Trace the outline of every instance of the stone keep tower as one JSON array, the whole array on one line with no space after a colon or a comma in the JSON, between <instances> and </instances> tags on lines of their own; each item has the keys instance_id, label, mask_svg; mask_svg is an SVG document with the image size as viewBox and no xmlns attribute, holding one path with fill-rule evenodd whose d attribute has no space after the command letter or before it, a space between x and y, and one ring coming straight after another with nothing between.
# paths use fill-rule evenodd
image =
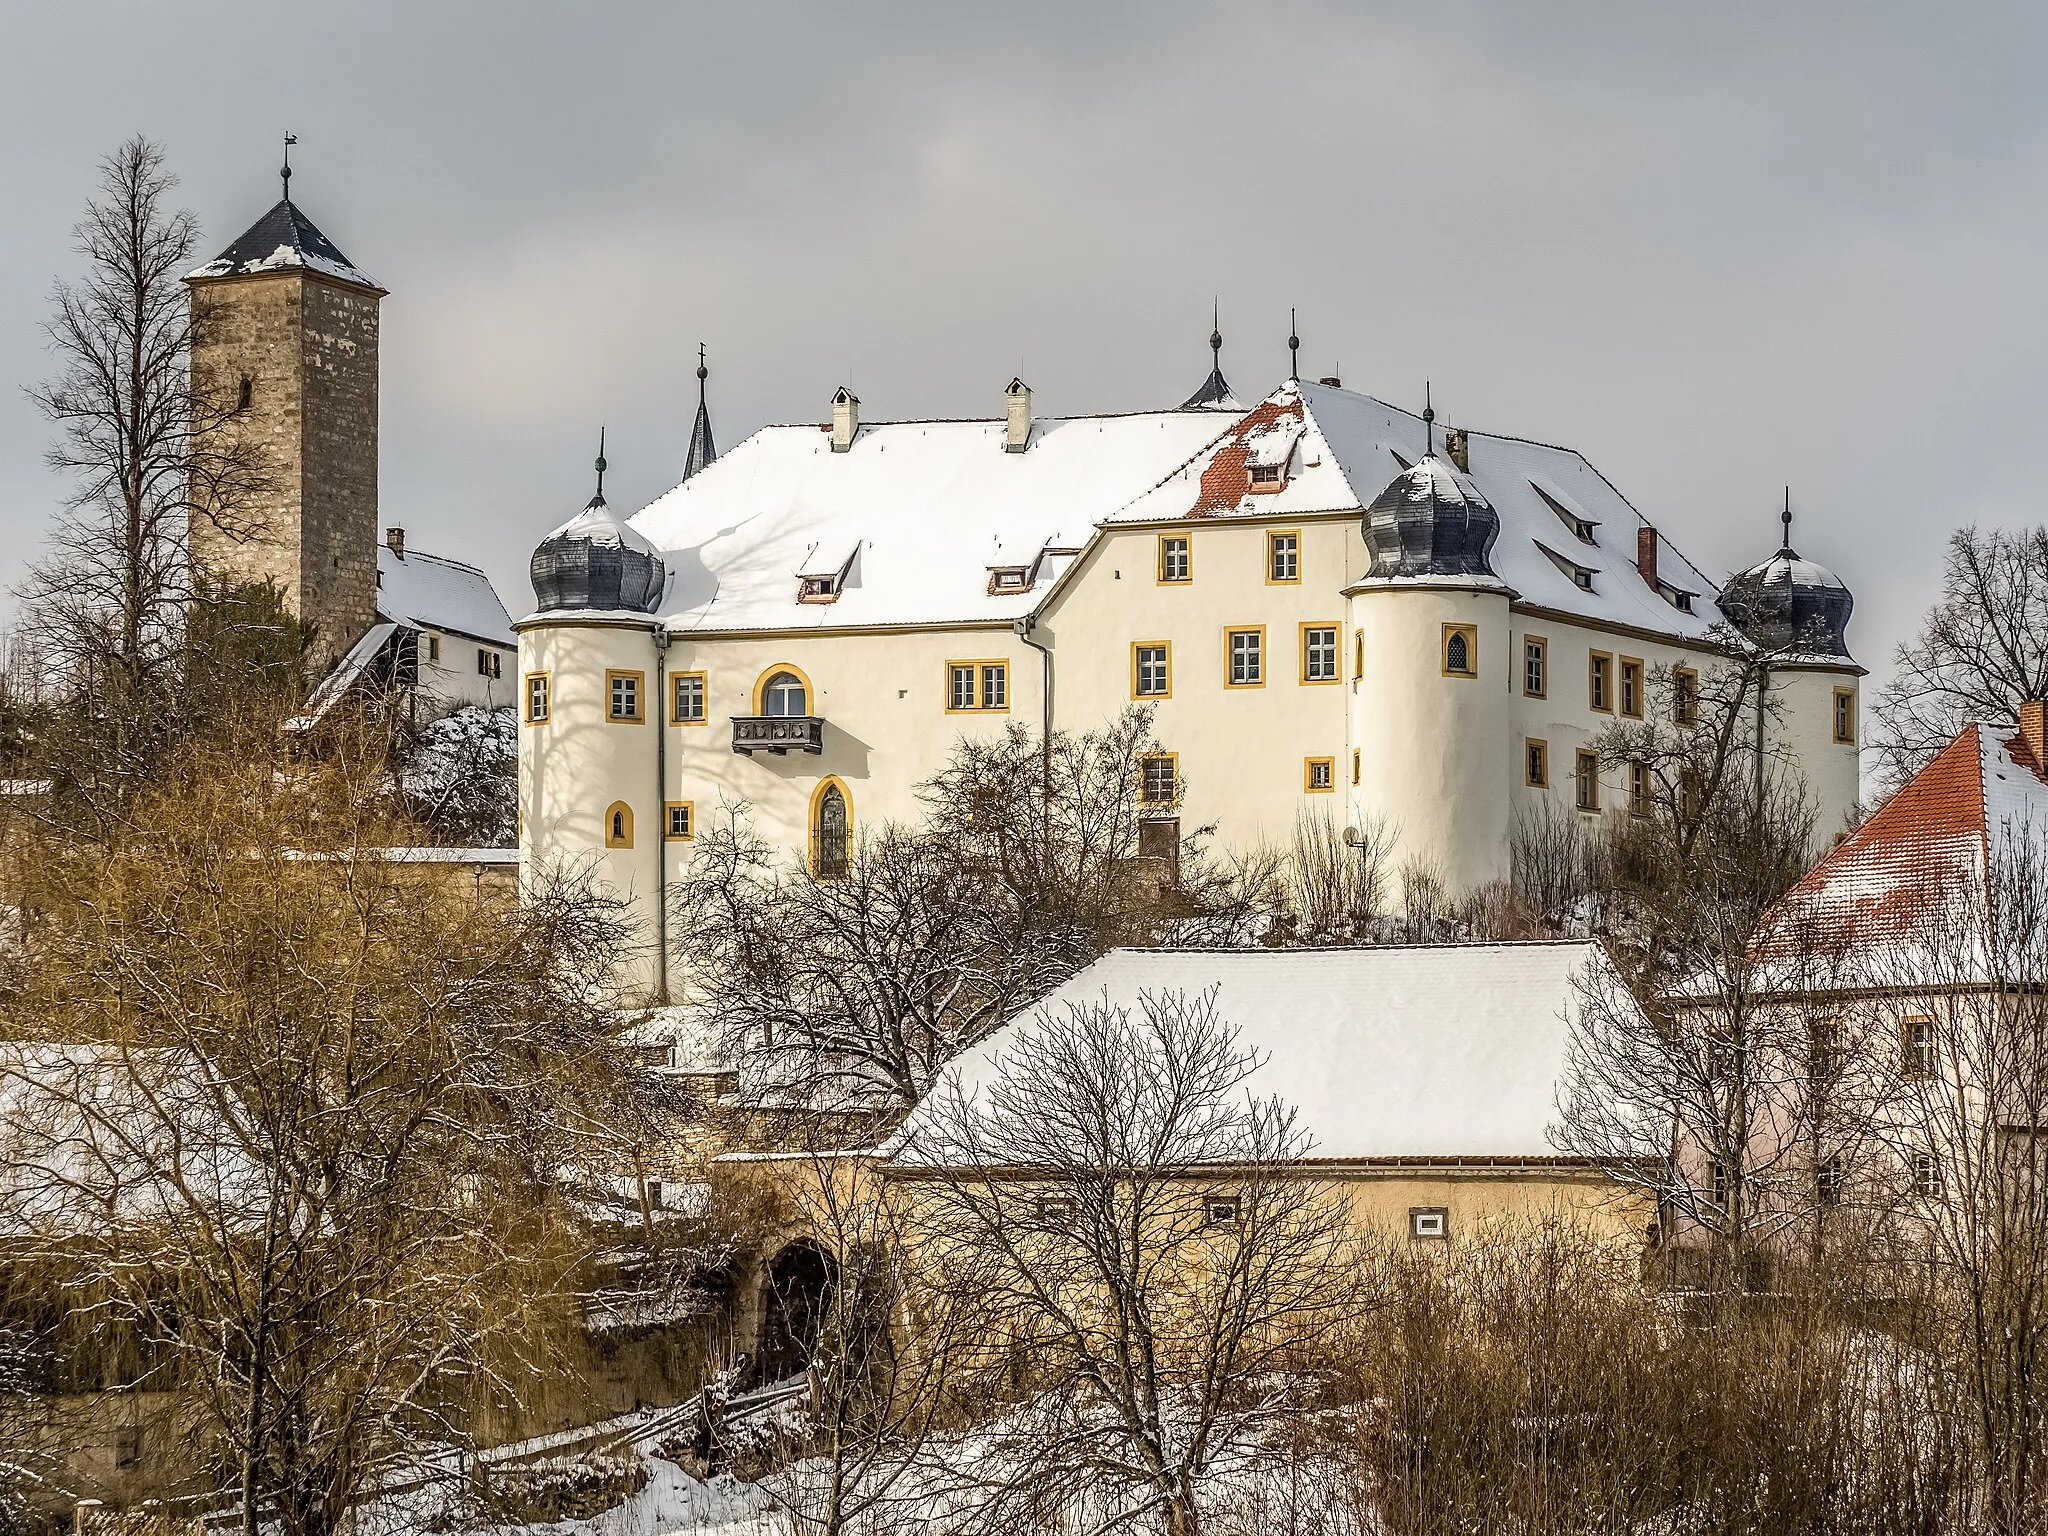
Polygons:
<instances>
[{"instance_id":1,"label":"stone keep tower","mask_svg":"<svg viewBox=\"0 0 2048 1536\"><path fill-rule=\"evenodd\" d=\"M193 383L200 398L239 406L216 430L260 446L266 485L252 503L214 520L198 509L189 535L195 576L218 583L274 580L312 631L314 675L322 673L374 623L377 597L379 346L379 303L386 291L353 266L293 203L287 195L215 259L187 276L194 326Z\"/></svg>"}]
</instances>

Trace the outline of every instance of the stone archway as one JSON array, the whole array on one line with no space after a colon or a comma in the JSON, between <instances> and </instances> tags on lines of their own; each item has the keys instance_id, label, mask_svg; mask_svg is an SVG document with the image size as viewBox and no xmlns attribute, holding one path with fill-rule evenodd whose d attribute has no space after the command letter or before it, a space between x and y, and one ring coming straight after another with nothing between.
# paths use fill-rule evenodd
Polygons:
<instances>
[{"instance_id":1,"label":"stone archway","mask_svg":"<svg viewBox=\"0 0 2048 1536\"><path fill-rule=\"evenodd\" d=\"M830 1253L810 1238L800 1238L783 1247L770 1262L763 1288L754 1375L764 1383L787 1379L807 1370L815 1355L838 1281L837 1265Z\"/></svg>"}]
</instances>

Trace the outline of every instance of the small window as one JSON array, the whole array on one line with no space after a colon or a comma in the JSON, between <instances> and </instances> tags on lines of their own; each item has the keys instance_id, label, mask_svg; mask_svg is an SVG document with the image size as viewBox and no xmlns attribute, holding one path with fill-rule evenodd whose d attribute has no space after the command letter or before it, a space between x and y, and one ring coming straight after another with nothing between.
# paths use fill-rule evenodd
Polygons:
<instances>
[{"instance_id":1,"label":"small window","mask_svg":"<svg viewBox=\"0 0 2048 1536\"><path fill-rule=\"evenodd\" d=\"M1210 1227L1235 1227L1240 1224L1241 1206L1239 1196L1223 1194L1211 1194L1204 1197L1202 1209L1204 1225Z\"/></svg>"},{"instance_id":2,"label":"small window","mask_svg":"<svg viewBox=\"0 0 2048 1536\"><path fill-rule=\"evenodd\" d=\"M1526 637L1524 644L1524 695L1535 698L1546 698L1547 680L1547 641L1537 637Z\"/></svg>"},{"instance_id":3,"label":"small window","mask_svg":"<svg viewBox=\"0 0 2048 1536\"><path fill-rule=\"evenodd\" d=\"M437 634L428 634L427 639L427 659L431 662L439 662L441 658L441 637Z\"/></svg>"},{"instance_id":4,"label":"small window","mask_svg":"<svg viewBox=\"0 0 2048 1536\"><path fill-rule=\"evenodd\" d=\"M1309 793L1319 793L1333 791L1335 783L1334 757L1311 757L1304 760L1304 790Z\"/></svg>"},{"instance_id":5,"label":"small window","mask_svg":"<svg viewBox=\"0 0 2048 1536\"><path fill-rule=\"evenodd\" d=\"M525 723L543 723L549 719L550 703L550 676L544 672L529 673L525 680Z\"/></svg>"},{"instance_id":6,"label":"small window","mask_svg":"<svg viewBox=\"0 0 2048 1536\"><path fill-rule=\"evenodd\" d=\"M1548 787L1548 749L1546 740L1530 738L1525 743L1525 784L1530 787Z\"/></svg>"},{"instance_id":7,"label":"small window","mask_svg":"<svg viewBox=\"0 0 2048 1536\"><path fill-rule=\"evenodd\" d=\"M1613 660L1610 654L1591 651L1589 658L1588 691L1589 709L1600 712L1613 712Z\"/></svg>"},{"instance_id":8,"label":"small window","mask_svg":"<svg viewBox=\"0 0 2048 1536\"><path fill-rule=\"evenodd\" d=\"M1823 1208L1835 1208L1841 1206L1846 1183L1846 1171L1841 1158L1830 1158L1822 1163L1816 1171L1816 1195L1818 1204Z\"/></svg>"},{"instance_id":9,"label":"small window","mask_svg":"<svg viewBox=\"0 0 2048 1536\"><path fill-rule=\"evenodd\" d=\"M1076 1202L1071 1196L1060 1194L1040 1194L1035 1201L1038 1219L1046 1223L1064 1226L1072 1221L1076 1210Z\"/></svg>"},{"instance_id":10,"label":"small window","mask_svg":"<svg viewBox=\"0 0 2048 1536\"><path fill-rule=\"evenodd\" d=\"M1912 1195L1921 1199L1939 1199L1943 1192L1943 1179L1940 1158L1932 1152L1919 1152L1912 1155L1911 1164Z\"/></svg>"},{"instance_id":11,"label":"small window","mask_svg":"<svg viewBox=\"0 0 2048 1536\"><path fill-rule=\"evenodd\" d=\"M639 672L607 671L608 717L612 722L636 723L642 720L641 693L644 675Z\"/></svg>"},{"instance_id":12,"label":"small window","mask_svg":"<svg viewBox=\"0 0 2048 1536\"><path fill-rule=\"evenodd\" d=\"M804 717L809 713L807 689L802 679L791 671L783 670L772 674L763 685L761 690L762 714L772 718L793 718Z\"/></svg>"},{"instance_id":13,"label":"small window","mask_svg":"<svg viewBox=\"0 0 2048 1536\"><path fill-rule=\"evenodd\" d=\"M947 663L947 682L946 707L949 712L1003 711L1008 708L1007 689L1007 663L994 661L961 661Z\"/></svg>"},{"instance_id":14,"label":"small window","mask_svg":"<svg viewBox=\"0 0 2048 1536\"><path fill-rule=\"evenodd\" d=\"M1477 634L1474 625L1445 624L1442 629L1442 670L1445 676L1472 678L1477 676Z\"/></svg>"},{"instance_id":15,"label":"small window","mask_svg":"<svg viewBox=\"0 0 2048 1536\"><path fill-rule=\"evenodd\" d=\"M605 844L607 848L628 849L633 848L633 812L624 802L614 802L606 812Z\"/></svg>"},{"instance_id":16,"label":"small window","mask_svg":"<svg viewBox=\"0 0 2048 1536\"><path fill-rule=\"evenodd\" d=\"M984 710L1002 711L1007 709L1007 667L1005 663L983 663L981 670L982 691L981 706Z\"/></svg>"},{"instance_id":17,"label":"small window","mask_svg":"<svg viewBox=\"0 0 2048 1536\"><path fill-rule=\"evenodd\" d=\"M1025 590L1029 585L1028 568L1020 566L992 568L988 587L991 592L1011 592Z\"/></svg>"},{"instance_id":18,"label":"small window","mask_svg":"<svg viewBox=\"0 0 2048 1536\"><path fill-rule=\"evenodd\" d=\"M1626 717L1641 719L1643 714L1642 689L1643 665L1640 660L1622 657L1619 666L1619 713Z\"/></svg>"},{"instance_id":19,"label":"small window","mask_svg":"<svg viewBox=\"0 0 2048 1536\"><path fill-rule=\"evenodd\" d=\"M1652 802L1650 773L1647 765L1640 761L1631 761L1628 766L1628 799L1630 814L1639 817L1648 817L1651 813Z\"/></svg>"},{"instance_id":20,"label":"small window","mask_svg":"<svg viewBox=\"0 0 2048 1536\"><path fill-rule=\"evenodd\" d=\"M1227 687L1258 687L1263 684L1263 628L1226 630L1228 664L1226 678Z\"/></svg>"},{"instance_id":21,"label":"small window","mask_svg":"<svg viewBox=\"0 0 2048 1536\"><path fill-rule=\"evenodd\" d=\"M845 794L837 783L829 783L817 798L814 819L814 872L819 879L843 879L848 871L850 856L850 816Z\"/></svg>"},{"instance_id":22,"label":"small window","mask_svg":"<svg viewBox=\"0 0 2048 1536\"><path fill-rule=\"evenodd\" d=\"M799 577L799 603L828 603L836 601L840 591L840 577L836 574Z\"/></svg>"},{"instance_id":23,"label":"small window","mask_svg":"<svg viewBox=\"0 0 2048 1536\"><path fill-rule=\"evenodd\" d=\"M1355 679L1362 679L1364 674L1364 640L1363 631L1361 627L1354 632L1354 668L1353 675Z\"/></svg>"},{"instance_id":24,"label":"small window","mask_svg":"<svg viewBox=\"0 0 2048 1536\"><path fill-rule=\"evenodd\" d=\"M1597 812L1600 808L1599 760L1596 752L1582 749L1575 754L1575 801L1577 809L1586 812Z\"/></svg>"},{"instance_id":25,"label":"small window","mask_svg":"<svg viewBox=\"0 0 2048 1536\"><path fill-rule=\"evenodd\" d=\"M663 1208L663 1181L651 1178L644 1181L644 1186L646 1201L650 1210L659 1210Z\"/></svg>"},{"instance_id":26,"label":"small window","mask_svg":"<svg viewBox=\"0 0 2048 1536\"><path fill-rule=\"evenodd\" d=\"M694 802L687 801L667 802L665 809L666 821L665 832L666 838L671 841L693 841L695 836L694 813Z\"/></svg>"},{"instance_id":27,"label":"small window","mask_svg":"<svg viewBox=\"0 0 2048 1536\"><path fill-rule=\"evenodd\" d=\"M477 668L479 675L493 679L502 677L502 653L495 650L479 647L477 651Z\"/></svg>"},{"instance_id":28,"label":"small window","mask_svg":"<svg viewBox=\"0 0 2048 1536\"><path fill-rule=\"evenodd\" d=\"M1295 531L1267 533L1267 579L1269 583L1293 583L1300 581L1299 548L1299 533Z\"/></svg>"},{"instance_id":29,"label":"small window","mask_svg":"<svg viewBox=\"0 0 2048 1536\"><path fill-rule=\"evenodd\" d=\"M1256 487L1278 488L1282 481L1282 465L1272 465L1253 465L1249 467L1249 484Z\"/></svg>"},{"instance_id":30,"label":"small window","mask_svg":"<svg viewBox=\"0 0 2048 1536\"><path fill-rule=\"evenodd\" d=\"M1726 1163L1720 1159L1713 1159L1709 1165L1710 1195L1713 1205L1724 1210L1728 1204L1730 1192L1730 1180Z\"/></svg>"},{"instance_id":31,"label":"small window","mask_svg":"<svg viewBox=\"0 0 2048 1536\"><path fill-rule=\"evenodd\" d=\"M1842 1023L1838 1018L1815 1021L1809 1029L1810 1066L1816 1076L1827 1077L1840 1070L1846 1059L1843 1040Z\"/></svg>"},{"instance_id":32,"label":"small window","mask_svg":"<svg viewBox=\"0 0 2048 1536\"><path fill-rule=\"evenodd\" d=\"M1361 749L1354 749L1352 754L1351 775L1351 782L1355 787L1361 783Z\"/></svg>"},{"instance_id":33,"label":"small window","mask_svg":"<svg viewBox=\"0 0 2048 1536\"><path fill-rule=\"evenodd\" d=\"M1833 739L1836 744L1854 745L1856 741L1856 725L1855 716L1856 694L1853 688L1836 688L1833 692Z\"/></svg>"},{"instance_id":34,"label":"small window","mask_svg":"<svg viewBox=\"0 0 2048 1536\"><path fill-rule=\"evenodd\" d=\"M1180 535L1161 535L1159 541L1157 581L1162 584L1183 584L1191 581L1191 558L1189 537Z\"/></svg>"},{"instance_id":35,"label":"small window","mask_svg":"<svg viewBox=\"0 0 2048 1536\"><path fill-rule=\"evenodd\" d=\"M113 1437L115 1467L121 1470L133 1469L141 1463L143 1448L143 1430L140 1425L128 1424L116 1426Z\"/></svg>"},{"instance_id":36,"label":"small window","mask_svg":"<svg viewBox=\"0 0 2048 1536\"><path fill-rule=\"evenodd\" d=\"M253 378L248 375L243 375L240 380L237 401L237 410L248 410L253 402Z\"/></svg>"},{"instance_id":37,"label":"small window","mask_svg":"<svg viewBox=\"0 0 2048 1536\"><path fill-rule=\"evenodd\" d=\"M1302 681L1306 683L1332 683L1340 681L1339 670L1338 631L1334 625L1302 625L1301 632Z\"/></svg>"},{"instance_id":38,"label":"small window","mask_svg":"<svg viewBox=\"0 0 2048 1536\"><path fill-rule=\"evenodd\" d=\"M1687 726L1697 723L1699 696L1697 671L1687 667L1675 667L1672 674L1673 688L1672 718L1674 723Z\"/></svg>"},{"instance_id":39,"label":"small window","mask_svg":"<svg viewBox=\"0 0 2048 1536\"><path fill-rule=\"evenodd\" d=\"M1169 647L1166 642L1135 643L1132 648L1132 693L1135 698L1170 698L1170 664Z\"/></svg>"},{"instance_id":40,"label":"small window","mask_svg":"<svg viewBox=\"0 0 2048 1536\"><path fill-rule=\"evenodd\" d=\"M1936 1068L1933 1020L1924 1017L1906 1019L1901 1024L1902 1074L1912 1078L1926 1078L1934 1075Z\"/></svg>"},{"instance_id":41,"label":"small window","mask_svg":"<svg viewBox=\"0 0 2048 1536\"><path fill-rule=\"evenodd\" d=\"M704 725L707 721L707 678L704 672L681 672L672 678L672 721L681 725Z\"/></svg>"},{"instance_id":42,"label":"small window","mask_svg":"<svg viewBox=\"0 0 2048 1536\"><path fill-rule=\"evenodd\" d=\"M1144 755L1140 761L1140 785L1139 796L1141 803L1150 806L1172 805L1177 795L1177 755L1168 753L1157 753Z\"/></svg>"},{"instance_id":43,"label":"small window","mask_svg":"<svg viewBox=\"0 0 2048 1536\"><path fill-rule=\"evenodd\" d=\"M1409 1213L1411 1238L1417 1240L1448 1240L1448 1209L1444 1207L1411 1207Z\"/></svg>"},{"instance_id":44,"label":"small window","mask_svg":"<svg viewBox=\"0 0 2048 1536\"><path fill-rule=\"evenodd\" d=\"M1582 590L1590 592L1594 590L1594 578L1593 573L1590 569L1580 566L1574 566L1572 574L1575 585Z\"/></svg>"}]
</instances>

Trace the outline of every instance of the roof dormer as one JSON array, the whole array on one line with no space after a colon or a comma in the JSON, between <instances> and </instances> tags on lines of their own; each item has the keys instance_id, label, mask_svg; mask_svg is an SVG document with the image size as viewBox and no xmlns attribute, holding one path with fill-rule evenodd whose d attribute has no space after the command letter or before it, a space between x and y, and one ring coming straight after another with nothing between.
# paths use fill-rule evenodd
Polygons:
<instances>
[{"instance_id":1,"label":"roof dormer","mask_svg":"<svg viewBox=\"0 0 2048 1536\"><path fill-rule=\"evenodd\" d=\"M814 545L811 559L806 561L806 567L797 573L798 584L797 602L807 604L828 604L837 601L847 585L859 552L857 543L843 560L835 565L818 562L816 557L820 550Z\"/></svg>"}]
</instances>

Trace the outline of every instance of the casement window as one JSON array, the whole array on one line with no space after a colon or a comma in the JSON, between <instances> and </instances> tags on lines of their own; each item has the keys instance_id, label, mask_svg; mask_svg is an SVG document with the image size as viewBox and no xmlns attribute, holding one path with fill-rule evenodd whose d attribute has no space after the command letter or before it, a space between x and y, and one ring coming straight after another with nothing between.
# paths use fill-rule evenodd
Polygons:
<instances>
[{"instance_id":1,"label":"casement window","mask_svg":"<svg viewBox=\"0 0 2048 1536\"><path fill-rule=\"evenodd\" d=\"M1919 1199L1939 1199L1943 1192L1943 1179L1941 1161L1934 1152L1915 1152L1911 1159L1911 1180L1912 1194Z\"/></svg>"},{"instance_id":2,"label":"casement window","mask_svg":"<svg viewBox=\"0 0 2048 1536\"><path fill-rule=\"evenodd\" d=\"M1267 580L1269 584L1297 583L1300 579L1300 535L1298 531L1285 531L1269 531L1266 538L1267 556Z\"/></svg>"},{"instance_id":3,"label":"casement window","mask_svg":"<svg viewBox=\"0 0 2048 1536\"><path fill-rule=\"evenodd\" d=\"M491 649L480 647L476 650L477 670L479 675L492 679L500 678L502 674L502 653Z\"/></svg>"},{"instance_id":4,"label":"casement window","mask_svg":"<svg viewBox=\"0 0 2048 1536\"><path fill-rule=\"evenodd\" d=\"M1238 1196L1225 1194L1211 1194L1204 1197L1202 1207L1203 1222L1206 1227L1236 1227L1241 1218L1241 1204Z\"/></svg>"},{"instance_id":5,"label":"casement window","mask_svg":"<svg viewBox=\"0 0 2048 1536\"><path fill-rule=\"evenodd\" d=\"M1599 760L1596 752L1580 748L1575 757L1575 802L1578 810L1591 813L1598 812L1600 808Z\"/></svg>"},{"instance_id":6,"label":"casement window","mask_svg":"<svg viewBox=\"0 0 2048 1536\"><path fill-rule=\"evenodd\" d=\"M1524 668L1523 689L1525 696L1535 698L1547 697L1547 641L1539 637L1524 637Z\"/></svg>"},{"instance_id":7,"label":"casement window","mask_svg":"<svg viewBox=\"0 0 2048 1536\"><path fill-rule=\"evenodd\" d=\"M633 848L633 814L631 808L623 802L613 802L605 812L605 844L606 848L627 849Z\"/></svg>"},{"instance_id":8,"label":"casement window","mask_svg":"<svg viewBox=\"0 0 2048 1536\"><path fill-rule=\"evenodd\" d=\"M1822 1208L1835 1208L1841 1206L1846 1185L1846 1170L1841 1158L1829 1158L1820 1164L1815 1174L1815 1190L1817 1202Z\"/></svg>"},{"instance_id":9,"label":"casement window","mask_svg":"<svg viewBox=\"0 0 2048 1536\"><path fill-rule=\"evenodd\" d=\"M1340 681L1338 630L1334 625L1304 624L1299 627L1302 664L1302 683L1335 683Z\"/></svg>"},{"instance_id":10,"label":"casement window","mask_svg":"<svg viewBox=\"0 0 2048 1536\"><path fill-rule=\"evenodd\" d=\"M1901 1072L1907 1077L1924 1078L1933 1076L1936 1070L1934 1024L1930 1018L1915 1017L1904 1019L1901 1024Z\"/></svg>"},{"instance_id":11,"label":"casement window","mask_svg":"<svg viewBox=\"0 0 2048 1536\"><path fill-rule=\"evenodd\" d=\"M1354 749L1352 754L1351 775L1351 783L1355 786L1361 785L1361 749Z\"/></svg>"},{"instance_id":12,"label":"casement window","mask_svg":"<svg viewBox=\"0 0 2048 1536\"><path fill-rule=\"evenodd\" d=\"M645 675L638 671L614 671L606 672L606 685L608 701L608 719L615 723L640 723L644 718L641 698Z\"/></svg>"},{"instance_id":13,"label":"casement window","mask_svg":"<svg viewBox=\"0 0 2048 1536\"><path fill-rule=\"evenodd\" d=\"M1448 1209L1444 1207L1418 1207L1410 1207L1409 1216L1411 1240L1448 1240Z\"/></svg>"},{"instance_id":14,"label":"casement window","mask_svg":"<svg viewBox=\"0 0 2048 1536\"><path fill-rule=\"evenodd\" d=\"M1304 759L1304 791L1308 793L1320 793L1333 791L1335 783L1335 760L1331 757L1310 757Z\"/></svg>"},{"instance_id":15,"label":"casement window","mask_svg":"<svg viewBox=\"0 0 2048 1536\"><path fill-rule=\"evenodd\" d=\"M525 679L525 722L529 724L545 723L550 717L550 675L545 672L528 673Z\"/></svg>"},{"instance_id":16,"label":"casement window","mask_svg":"<svg viewBox=\"0 0 2048 1536\"><path fill-rule=\"evenodd\" d=\"M1588 695L1589 709L1600 712L1613 712L1613 658L1609 653L1589 652Z\"/></svg>"},{"instance_id":17,"label":"casement window","mask_svg":"<svg viewBox=\"0 0 2048 1536\"><path fill-rule=\"evenodd\" d=\"M1833 692L1833 741L1838 744L1854 745L1856 741L1856 691L1852 688L1836 688Z\"/></svg>"},{"instance_id":18,"label":"casement window","mask_svg":"<svg viewBox=\"0 0 2048 1536\"><path fill-rule=\"evenodd\" d=\"M1037 1197L1035 1204L1039 1220L1051 1224L1065 1226L1073 1220L1077 1208L1075 1200L1071 1196L1060 1194L1042 1194Z\"/></svg>"},{"instance_id":19,"label":"casement window","mask_svg":"<svg viewBox=\"0 0 2048 1536\"><path fill-rule=\"evenodd\" d=\"M672 679L671 720L677 725L703 725L707 723L707 676L703 671L676 673Z\"/></svg>"},{"instance_id":20,"label":"casement window","mask_svg":"<svg viewBox=\"0 0 2048 1536\"><path fill-rule=\"evenodd\" d=\"M1160 535L1158 542L1158 557L1157 580L1158 584L1184 584L1191 581L1191 557L1190 538L1185 535Z\"/></svg>"},{"instance_id":21,"label":"casement window","mask_svg":"<svg viewBox=\"0 0 2048 1536\"><path fill-rule=\"evenodd\" d=\"M1619 712L1622 716L1639 719L1643 716L1643 663L1638 659L1622 657L1619 664Z\"/></svg>"},{"instance_id":22,"label":"casement window","mask_svg":"<svg viewBox=\"0 0 2048 1536\"><path fill-rule=\"evenodd\" d=\"M1354 679L1362 679L1364 674L1364 639L1362 627L1354 631L1354 664L1353 675Z\"/></svg>"},{"instance_id":23,"label":"casement window","mask_svg":"<svg viewBox=\"0 0 2048 1536\"><path fill-rule=\"evenodd\" d=\"M1628 802L1630 814L1639 817L1649 817L1652 809L1651 780L1649 767L1641 761L1631 761L1628 765Z\"/></svg>"},{"instance_id":24,"label":"casement window","mask_svg":"<svg viewBox=\"0 0 2048 1536\"><path fill-rule=\"evenodd\" d=\"M1166 641L1136 642L1132 647L1132 697L1137 698L1166 698L1171 696L1170 647Z\"/></svg>"},{"instance_id":25,"label":"casement window","mask_svg":"<svg viewBox=\"0 0 2048 1536\"><path fill-rule=\"evenodd\" d=\"M1477 676L1478 639L1475 625L1446 624L1441 627L1441 659L1443 676L1469 679Z\"/></svg>"},{"instance_id":26,"label":"casement window","mask_svg":"<svg viewBox=\"0 0 2048 1536\"><path fill-rule=\"evenodd\" d=\"M1226 648L1227 658L1226 685L1231 688L1263 686L1263 645L1265 632L1263 627L1226 630Z\"/></svg>"},{"instance_id":27,"label":"casement window","mask_svg":"<svg viewBox=\"0 0 2048 1536\"><path fill-rule=\"evenodd\" d=\"M1548 788L1548 743L1542 739L1528 738L1525 743L1525 784L1529 787Z\"/></svg>"},{"instance_id":28,"label":"casement window","mask_svg":"<svg viewBox=\"0 0 2048 1536\"><path fill-rule=\"evenodd\" d=\"M1170 806L1176 800L1178 792L1177 769L1177 755L1170 753L1145 754L1140 760L1139 797L1141 804L1148 806Z\"/></svg>"},{"instance_id":29,"label":"casement window","mask_svg":"<svg viewBox=\"0 0 2048 1536\"><path fill-rule=\"evenodd\" d=\"M1675 724L1692 725L1698 721L1698 675L1695 669L1675 666L1672 673L1673 691L1672 719Z\"/></svg>"},{"instance_id":30,"label":"casement window","mask_svg":"<svg viewBox=\"0 0 2048 1536\"><path fill-rule=\"evenodd\" d=\"M1731 1183L1726 1163L1718 1158L1710 1161L1710 1194L1713 1205L1723 1210L1727 1209L1731 1188Z\"/></svg>"},{"instance_id":31,"label":"casement window","mask_svg":"<svg viewBox=\"0 0 2048 1536\"><path fill-rule=\"evenodd\" d=\"M1816 1020L1810 1027L1809 1053L1811 1070L1815 1076L1825 1078L1840 1070L1846 1059L1844 1049L1842 1023L1839 1019Z\"/></svg>"},{"instance_id":32,"label":"casement window","mask_svg":"<svg viewBox=\"0 0 2048 1536\"><path fill-rule=\"evenodd\" d=\"M1002 712L1008 709L1007 678L1007 662L985 660L981 661L951 661L946 664L948 712Z\"/></svg>"},{"instance_id":33,"label":"casement window","mask_svg":"<svg viewBox=\"0 0 2048 1536\"><path fill-rule=\"evenodd\" d=\"M441 637L437 634L428 634L427 639L427 659L431 662L439 662L441 658Z\"/></svg>"},{"instance_id":34,"label":"casement window","mask_svg":"<svg viewBox=\"0 0 2048 1536\"><path fill-rule=\"evenodd\" d=\"M990 567L987 589L990 595L1028 590L1030 583L1029 567L1020 566Z\"/></svg>"},{"instance_id":35,"label":"casement window","mask_svg":"<svg viewBox=\"0 0 2048 1536\"><path fill-rule=\"evenodd\" d=\"M1254 487L1277 489L1282 483L1283 466L1275 464L1249 466L1248 483Z\"/></svg>"},{"instance_id":36,"label":"casement window","mask_svg":"<svg viewBox=\"0 0 2048 1536\"><path fill-rule=\"evenodd\" d=\"M760 713L771 718L799 718L809 715L808 688L803 678L791 670L776 670L764 680L760 687Z\"/></svg>"},{"instance_id":37,"label":"casement window","mask_svg":"<svg viewBox=\"0 0 2048 1536\"><path fill-rule=\"evenodd\" d=\"M694 801L672 801L665 804L665 838L670 841L693 841L695 837Z\"/></svg>"}]
</instances>

